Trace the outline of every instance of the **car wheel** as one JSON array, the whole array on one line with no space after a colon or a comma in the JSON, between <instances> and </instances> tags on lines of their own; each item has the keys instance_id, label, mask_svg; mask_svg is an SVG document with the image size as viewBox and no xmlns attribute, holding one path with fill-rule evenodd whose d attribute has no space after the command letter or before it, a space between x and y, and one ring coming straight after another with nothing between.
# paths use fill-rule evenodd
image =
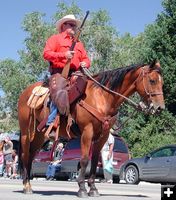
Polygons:
<instances>
[{"instance_id":1,"label":"car wheel","mask_svg":"<svg viewBox=\"0 0 176 200\"><path fill-rule=\"evenodd\" d=\"M131 165L127 167L125 171L125 179L126 183L131 184L138 184L140 182L139 179L139 174L137 168L133 165Z\"/></svg>"}]
</instances>

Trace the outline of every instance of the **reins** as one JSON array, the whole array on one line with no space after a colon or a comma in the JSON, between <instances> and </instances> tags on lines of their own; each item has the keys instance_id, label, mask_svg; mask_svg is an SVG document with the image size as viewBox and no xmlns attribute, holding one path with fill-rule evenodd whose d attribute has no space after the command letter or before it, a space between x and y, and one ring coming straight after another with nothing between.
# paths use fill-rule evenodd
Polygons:
<instances>
[{"instance_id":1,"label":"reins","mask_svg":"<svg viewBox=\"0 0 176 200\"><path fill-rule=\"evenodd\" d=\"M84 73L94 82L102 88L108 92L114 94L123 98L127 101L127 103L133 107L137 110L139 110L145 112L146 112L146 108L143 103L140 102L139 104L136 103L127 97L123 95L108 88L100 83L95 79L93 78L91 73L90 72L87 68L83 68ZM137 78L133 83L133 84L137 81L140 76L141 76L142 72L141 72Z\"/></svg>"},{"instance_id":2,"label":"reins","mask_svg":"<svg viewBox=\"0 0 176 200\"><path fill-rule=\"evenodd\" d=\"M121 125L116 128L116 130L120 130L127 122L130 119L135 115L136 115L137 111L141 111L145 113L147 113L151 110L149 109L148 109L142 101L138 103L138 104L133 101L127 97L119 93L112 90L98 82L97 80L93 78L91 73L90 72L87 68L83 68L83 70L84 74L88 76L88 78L92 80L95 83L106 91L112 94L114 94L123 98L126 100L126 104L127 103L135 109L130 115ZM149 86L147 88L144 82L144 77L148 78L147 79L148 83L149 81L148 71L146 72L145 68L143 66L142 69L138 76L132 84L134 84L138 81L139 77L143 76L142 77L142 81L144 89L146 93L150 98L155 95L162 95L162 93L155 93L151 92ZM98 115L93 114L95 112L91 112L94 116L99 119ZM91 109L86 109L90 112ZM146 77L146 73L147 75L147 77ZM102 121L101 119L100 121Z\"/></svg>"}]
</instances>

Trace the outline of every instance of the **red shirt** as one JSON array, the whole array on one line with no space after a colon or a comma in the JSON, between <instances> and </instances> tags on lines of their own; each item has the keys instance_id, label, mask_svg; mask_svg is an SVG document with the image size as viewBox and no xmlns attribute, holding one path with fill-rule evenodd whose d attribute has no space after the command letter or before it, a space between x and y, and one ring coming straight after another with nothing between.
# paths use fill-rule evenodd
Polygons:
<instances>
[{"instance_id":1,"label":"red shirt","mask_svg":"<svg viewBox=\"0 0 176 200\"><path fill-rule=\"evenodd\" d=\"M44 49L43 54L44 59L50 62L51 62L51 66L54 68L64 68L65 64L66 64L67 60L65 57L65 52L69 50L69 49L72 44L72 39L64 32L62 32L62 33L51 36L47 41ZM90 61L84 48L83 44L79 41L78 41L75 46L74 51L74 56L71 61L70 68L76 70L78 70L80 66L80 62L84 62L83 61L86 63L86 67L89 68L90 66Z\"/></svg>"}]
</instances>

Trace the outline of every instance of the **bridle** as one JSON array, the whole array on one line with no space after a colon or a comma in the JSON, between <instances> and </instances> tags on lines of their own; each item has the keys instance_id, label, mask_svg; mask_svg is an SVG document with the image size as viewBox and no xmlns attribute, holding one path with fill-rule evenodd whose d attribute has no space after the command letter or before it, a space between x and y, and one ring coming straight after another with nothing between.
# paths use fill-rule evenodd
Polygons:
<instances>
[{"instance_id":1,"label":"bridle","mask_svg":"<svg viewBox=\"0 0 176 200\"><path fill-rule=\"evenodd\" d=\"M147 97L148 95L150 100L153 96L162 95L163 95L163 92L153 92L151 88L149 82L150 84L149 69L146 69L145 71L145 67L142 67L142 73L143 81L142 79L144 89ZM147 85L145 85L145 80L144 81L145 77L147 81L146 82L147 83L149 84ZM157 70L152 70L154 71L158 73L160 72Z\"/></svg>"}]
</instances>

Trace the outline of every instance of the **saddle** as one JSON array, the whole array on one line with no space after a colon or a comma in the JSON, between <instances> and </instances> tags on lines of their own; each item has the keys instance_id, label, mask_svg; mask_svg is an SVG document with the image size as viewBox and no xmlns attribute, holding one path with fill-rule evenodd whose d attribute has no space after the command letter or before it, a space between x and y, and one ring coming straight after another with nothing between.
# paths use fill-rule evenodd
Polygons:
<instances>
[{"instance_id":1,"label":"saddle","mask_svg":"<svg viewBox=\"0 0 176 200\"><path fill-rule=\"evenodd\" d=\"M36 86L32 91L32 93L30 97L27 102L27 105L32 109L37 110L35 109L40 109L43 105L45 100L49 95L49 88L45 87L44 88L41 84L41 86Z\"/></svg>"},{"instance_id":2,"label":"saddle","mask_svg":"<svg viewBox=\"0 0 176 200\"><path fill-rule=\"evenodd\" d=\"M50 95L52 102L56 105L58 109L60 114L63 115L68 116L68 115L70 112L70 106L84 94L87 83L87 77L80 72L79 71L74 73L73 73L70 79L66 79L60 74L59 73L52 75L49 81L49 85Z\"/></svg>"},{"instance_id":3,"label":"saddle","mask_svg":"<svg viewBox=\"0 0 176 200\"><path fill-rule=\"evenodd\" d=\"M70 113L70 109L71 105L77 102L82 96L85 92L85 90L87 83L87 77L80 72L76 72L68 79L63 78L59 73L52 75L49 80L49 87L38 86L34 88L30 97L28 101L28 106L33 109L40 109L44 104L46 98L49 97L51 100L57 107L59 111L59 115L56 117L55 121L51 124L46 132L46 136L47 138L52 129L57 130L60 124L60 117L65 116L63 117L67 117L67 132L69 136L69 131L72 123L72 119ZM48 121L48 115L44 120L43 119L37 127L37 130L40 132L46 125L47 119ZM55 135L55 140L57 137L55 133Z\"/></svg>"}]
</instances>

